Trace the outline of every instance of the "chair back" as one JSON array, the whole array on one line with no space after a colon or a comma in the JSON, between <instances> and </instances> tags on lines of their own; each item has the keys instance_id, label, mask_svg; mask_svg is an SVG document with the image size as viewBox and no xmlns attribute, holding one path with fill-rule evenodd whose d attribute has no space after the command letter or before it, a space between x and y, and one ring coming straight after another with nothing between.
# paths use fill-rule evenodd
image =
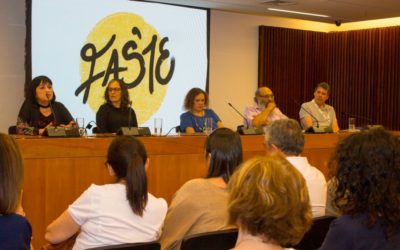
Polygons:
<instances>
[{"instance_id":1,"label":"chair back","mask_svg":"<svg viewBox=\"0 0 400 250\"><path fill-rule=\"evenodd\" d=\"M99 247L88 249L89 250L134 250L160 250L160 243L156 241L154 241L152 242L130 243L115 245Z\"/></svg>"},{"instance_id":2,"label":"chair back","mask_svg":"<svg viewBox=\"0 0 400 250\"><path fill-rule=\"evenodd\" d=\"M313 223L310 230L306 233L301 241L297 245L292 248L294 248L298 250L314 250L319 248L322 244L329 229L331 222L337 217L331 216L321 216L323 217L318 217L313 219Z\"/></svg>"},{"instance_id":3,"label":"chair back","mask_svg":"<svg viewBox=\"0 0 400 250\"><path fill-rule=\"evenodd\" d=\"M11 135L17 134L16 133L16 127L14 124L13 126L9 126L8 130L8 134Z\"/></svg>"},{"instance_id":4,"label":"chair back","mask_svg":"<svg viewBox=\"0 0 400 250\"><path fill-rule=\"evenodd\" d=\"M180 250L225 250L232 249L235 245L238 234L238 229L234 228L236 229L231 229L216 231L197 234L192 235L184 237L181 243Z\"/></svg>"}]
</instances>

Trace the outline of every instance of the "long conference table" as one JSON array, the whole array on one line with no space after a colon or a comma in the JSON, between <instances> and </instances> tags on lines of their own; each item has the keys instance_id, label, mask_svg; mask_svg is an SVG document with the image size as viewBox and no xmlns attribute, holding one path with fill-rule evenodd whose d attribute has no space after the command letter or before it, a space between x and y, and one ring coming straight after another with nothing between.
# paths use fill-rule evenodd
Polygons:
<instances>
[{"instance_id":1,"label":"long conference table","mask_svg":"<svg viewBox=\"0 0 400 250\"><path fill-rule=\"evenodd\" d=\"M45 242L44 237L46 226L56 218L85 190L92 184L103 184L113 182L104 165L108 147L114 136L106 135L99 135L77 138L55 138L20 136L16 138L21 150L24 161L25 172L23 196L23 205L26 215L32 226L33 234L33 247L39 249ZM186 136L150 137L139 137L146 147L150 161L149 167L147 171L149 191L157 197L164 197L169 204L175 192L183 183L194 178L204 177L207 170L204 149L205 135ZM320 169L328 180L329 174L328 163L335 146L341 138L345 137L348 133L340 133L336 134L305 134L305 148L302 155L307 156L311 164ZM257 155L265 155L264 137L260 135L241 136L245 160Z\"/></svg>"}]
</instances>

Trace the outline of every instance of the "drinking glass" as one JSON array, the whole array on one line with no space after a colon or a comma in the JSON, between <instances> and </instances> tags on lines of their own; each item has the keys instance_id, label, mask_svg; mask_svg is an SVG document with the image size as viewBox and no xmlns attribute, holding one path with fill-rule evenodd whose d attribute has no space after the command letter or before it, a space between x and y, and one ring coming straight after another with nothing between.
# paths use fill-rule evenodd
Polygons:
<instances>
[{"instance_id":1,"label":"drinking glass","mask_svg":"<svg viewBox=\"0 0 400 250\"><path fill-rule=\"evenodd\" d=\"M154 121L154 135L159 136L161 136L162 132L162 127L163 119L161 118L155 118Z\"/></svg>"},{"instance_id":2,"label":"drinking glass","mask_svg":"<svg viewBox=\"0 0 400 250\"><path fill-rule=\"evenodd\" d=\"M356 118L352 117L351 116L348 120L348 130L351 131L356 131Z\"/></svg>"},{"instance_id":3,"label":"drinking glass","mask_svg":"<svg viewBox=\"0 0 400 250\"><path fill-rule=\"evenodd\" d=\"M211 134L211 133L213 129L213 119L210 117L206 117L205 120L204 132L208 135Z\"/></svg>"},{"instance_id":4,"label":"drinking glass","mask_svg":"<svg viewBox=\"0 0 400 250\"><path fill-rule=\"evenodd\" d=\"M79 129L79 132L80 136L86 135L85 134L86 130L85 127L84 118L76 118L76 123Z\"/></svg>"}]
</instances>

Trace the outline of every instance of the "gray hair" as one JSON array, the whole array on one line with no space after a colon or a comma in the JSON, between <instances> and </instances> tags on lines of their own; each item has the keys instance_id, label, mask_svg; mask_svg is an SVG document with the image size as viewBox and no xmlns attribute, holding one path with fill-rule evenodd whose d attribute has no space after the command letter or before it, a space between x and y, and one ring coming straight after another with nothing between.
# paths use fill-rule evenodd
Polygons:
<instances>
[{"instance_id":1,"label":"gray hair","mask_svg":"<svg viewBox=\"0 0 400 250\"><path fill-rule=\"evenodd\" d=\"M274 145L281 150L284 154L288 156L293 155L299 155L303 151L304 145L304 136L301 128L299 123L295 120L291 119L282 119L280 120L274 121L268 125L265 129L265 143L270 146Z\"/></svg>"}]
</instances>

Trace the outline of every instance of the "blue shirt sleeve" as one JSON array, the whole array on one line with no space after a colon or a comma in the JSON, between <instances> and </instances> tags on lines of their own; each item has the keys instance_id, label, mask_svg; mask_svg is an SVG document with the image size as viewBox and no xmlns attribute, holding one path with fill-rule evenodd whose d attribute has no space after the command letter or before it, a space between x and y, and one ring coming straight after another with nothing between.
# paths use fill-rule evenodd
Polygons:
<instances>
[{"instance_id":1,"label":"blue shirt sleeve","mask_svg":"<svg viewBox=\"0 0 400 250\"><path fill-rule=\"evenodd\" d=\"M192 121L190 112L186 112L182 114L181 113L180 120L180 127L181 131L185 132L185 131L187 127L191 127L195 128L195 126L194 126Z\"/></svg>"}]
</instances>

